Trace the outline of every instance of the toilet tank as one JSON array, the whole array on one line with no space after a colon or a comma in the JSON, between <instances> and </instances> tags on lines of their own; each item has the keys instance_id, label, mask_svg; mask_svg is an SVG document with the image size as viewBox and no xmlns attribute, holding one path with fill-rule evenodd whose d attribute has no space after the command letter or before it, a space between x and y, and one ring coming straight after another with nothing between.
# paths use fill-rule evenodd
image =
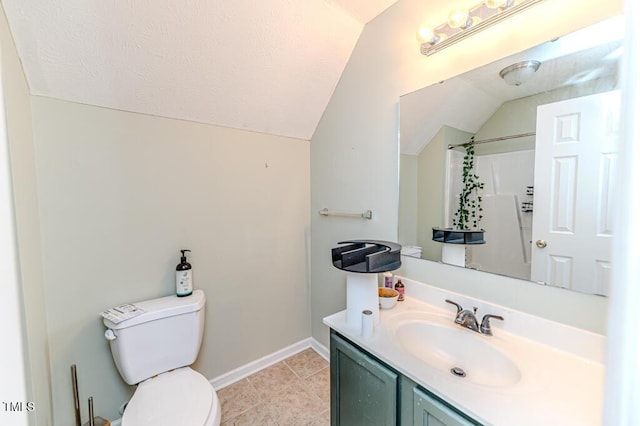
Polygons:
<instances>
[{"instance_id":1,"label":"toilet tank","mask_svg":"<svg viewBox=\"0 0 640 426\"><path fill-rule=\"evenodd\" d=\"M133 385L155 375L177 368L190 365L196 360L201 344L204 330L205 304L205 297L202 290L196 290L189 296L183 297L171 296L135 303L145 313L116 324L106 319L102 322L108 329L105 334L108 339L115 364L120 374L126 383Z\"/></svg>"}]
</instances>

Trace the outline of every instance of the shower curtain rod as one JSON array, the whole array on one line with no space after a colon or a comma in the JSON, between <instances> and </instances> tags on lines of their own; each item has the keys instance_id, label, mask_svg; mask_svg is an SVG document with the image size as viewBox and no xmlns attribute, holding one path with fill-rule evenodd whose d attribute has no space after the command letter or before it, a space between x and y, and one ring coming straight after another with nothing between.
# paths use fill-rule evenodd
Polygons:
<instances>
[{"instance_id":1,"label":"shower curtain rod","mask_svg":"<svg viewBox=\"0 0 640 426\"><path fill-rule=\"evenodd\" d=\"M530 136L534 136L537 134L534 132L528 132L530 133L525 133L513 135L499 137L488 139L476 141L467 142L467 143L453 145L449 144L447 149L452 149L458 147L462 147L471 144L475 145L480 144L492 142L512 139L526 137Z\"/></svg>"}]
</instances>

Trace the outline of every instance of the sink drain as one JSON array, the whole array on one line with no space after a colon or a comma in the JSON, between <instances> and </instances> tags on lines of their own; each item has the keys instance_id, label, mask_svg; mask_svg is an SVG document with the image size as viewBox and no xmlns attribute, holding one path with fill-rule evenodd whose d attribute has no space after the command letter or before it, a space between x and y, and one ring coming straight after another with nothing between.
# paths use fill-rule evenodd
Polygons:
<instances>
[{"instance_id":1,"label":"sink drain","mask_svg":"<svg viewBox=\"0 0 640 426\"><path fill-rule=\"evenodd\" d=\"M466 373L462 368L458 367L454 367L450 369L450 372L454 375L458 377L466 377Z\"/></svg>"}]
</instances>

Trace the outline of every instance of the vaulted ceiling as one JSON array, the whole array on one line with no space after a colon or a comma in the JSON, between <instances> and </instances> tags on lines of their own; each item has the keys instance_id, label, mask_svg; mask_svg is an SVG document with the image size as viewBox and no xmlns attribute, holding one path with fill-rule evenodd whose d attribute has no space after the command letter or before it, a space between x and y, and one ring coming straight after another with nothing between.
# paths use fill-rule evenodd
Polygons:
<instances>
[{"instance_id":1,"label":"vaulted ceiling","mask_svg":"<svg viewBox=\"0 0 640 426\"><path fill-rule=\"evenodd\" d=\"M32 94L99 106L303 139L311 138L365 24L398 0L137 0L2 0L16 45Z\"/></svg>"}]
</instances>

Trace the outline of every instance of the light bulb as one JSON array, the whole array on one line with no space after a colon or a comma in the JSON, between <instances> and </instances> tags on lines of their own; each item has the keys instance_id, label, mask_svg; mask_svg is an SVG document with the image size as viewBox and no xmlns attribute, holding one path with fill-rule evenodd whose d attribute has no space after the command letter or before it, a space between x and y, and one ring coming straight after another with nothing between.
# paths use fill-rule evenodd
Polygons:
<instances>
[{"instance_id":1,"label":"light bulb","mask_svg":"<svg viewBox=\"0 0 640 426\"><path fill-rule=\"evenodd\" d=\"M500 7L505 3L504 0L485 0L485 4L488 8L495 9L499 8Z\"/></svg>"},{"instance_id":2,"label":"light bulb","mask_svg":"<svg viewBox=\"0 0 640 426\"><path fill-rule=\"evenodd\" d=\"M508 8L514 4L514 0L485 0L485 4L487 8L494 9L500 8L504 9Z\"/></svg>"},{"instance_id":3,"label":"light bulb","mask_svg":"<svg viewBox=\"0 0 640 426\"><path fill-rule=\"evenodd\" d=\"M456 9L451 12L448 17L448 25L452 28L466 28L469 24L469 14L468 10L462 9Z\"/></svg>"},{"instance_id":4,"label":"light bulb","mask_svg":"<svg viewBox=\"0 0 640 426\"><path fill-rule=\"evenodd\" d=\"M425 42L433 44L437 42L438 41L438 37L436 36L434 32L431 28L422 27L416 32L416 37L420 43L425 43Z\"/></svg>"}]
</instances>

